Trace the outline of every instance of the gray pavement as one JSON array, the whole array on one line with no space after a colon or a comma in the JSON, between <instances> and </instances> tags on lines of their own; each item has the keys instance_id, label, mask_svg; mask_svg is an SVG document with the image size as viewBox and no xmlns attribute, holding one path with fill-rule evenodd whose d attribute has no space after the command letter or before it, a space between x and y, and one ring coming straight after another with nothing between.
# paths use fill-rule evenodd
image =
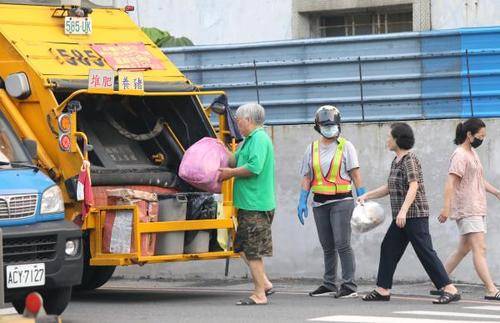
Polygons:
<instances>
[{"instance_id":1,"label":"gray pavement","mask_svg":"<svg viewBox=\"0 0 500 323\"><path fill-rule=\"evenodd\" d=\"M482 287L470 285L459 285L463 295L463 301L444 306L430 304L433 298L427 295L430 287L428 283L398 284L393 290L393 297L390 302L378 303L364 302L359 299L349 299L337 300L330 297L311 298L306 293L316 287L319 282L310 280L282 281L275 282L276 295L271 296L270 304L265 306L236 306L234 302L249 295L251 285L248 281L234 280L226 280L154 281L145 279L136 281L114 279L100 289L90 293L75 295L63 317L64 323L95 322L211 322L217 323L228 322L315 322L422 323L500 322L500 302L484 301ZM361 284L360 293L367 292L372 288L372 284Z\"/></svg>"}]
</instances>

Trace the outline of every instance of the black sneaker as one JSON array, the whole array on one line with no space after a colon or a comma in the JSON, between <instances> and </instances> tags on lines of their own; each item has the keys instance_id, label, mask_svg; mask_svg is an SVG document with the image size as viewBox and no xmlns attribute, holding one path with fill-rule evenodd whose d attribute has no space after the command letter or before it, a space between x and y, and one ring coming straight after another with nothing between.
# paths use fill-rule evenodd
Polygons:
<instances>
[{"instance_id":1,"label":"black sneaker","mask_svg":"<svg viewBox=\"0 0 500 323\"><path fill-rule=\"evenodd\" d=\"M357 292L342 286L339 291L335 294L335 298L354 298L358 297L358 296Z\"/></svg>"},{"instance_id":2,"label":"black sneaker","mask_svg":"<svg viewBox=\"0 0 500 323\"><path fill-rule=\"evenodd\" d=\"M309 296L313 297L324 296L335 296L337 292L336 288L333 290L321 285L315 290L309 293Z\"/></svg>"}]
</instances>

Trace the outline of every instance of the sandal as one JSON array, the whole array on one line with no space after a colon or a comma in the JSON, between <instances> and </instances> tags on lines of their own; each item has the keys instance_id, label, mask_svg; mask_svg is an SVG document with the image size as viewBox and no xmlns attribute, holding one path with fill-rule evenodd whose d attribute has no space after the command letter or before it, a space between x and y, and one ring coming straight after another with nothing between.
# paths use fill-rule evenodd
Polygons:
<instances>
[{"instance_id":1,"label":"sandal","mask_svg":"<svg viewBox=\"0 0 500 323\"><path fill-rule=\"evenodd\" d=\"M268 288L270 289L265 290L265 293L266 297L274 294L275 292L276 291L272 288Z\"/></svg>"},{"instance_id":2,"label":"sandal","mask_svg":"<svg viewBox=\"0 0 500 323\"><path fill-rule=\"evenodd\" d=\"M442 295L436 300L433 301L433 304L449 304L449 303L458 301L461 299L461 295L459 293L453 294L443 291Z\"/></svg>"},{"instance_id":3,"label":"sandal","mask_svg":"<svg viewBox=\"0 0 500 323\"><path fill-rule=\"evenodd\" d=\"M485 296L484 298L487 300L493 300L500 301L500 291L499 291L493 296Z\"/></svg>"},{"instance_id":4,"label":"sandal","mask_svg":"<svg viewBox=\"0 0 500 323\"><path fill-rule=\"evenodd\" d=\"M237 305L245 306L252 305L266 305L269 303L257 303L251 298L249 297L238 301L236 304Z\"/></svg>"},{"instance_id":5,"label":"sandal","mask_svg":"<svg viewBox=\"0 0 500 323\"><path fill-rule=\"evenodd\" d=\"M437 296L441 296L443 294L443 290L439 289L439 290L437 289L435 290L430 290L429 293L430 295Z\"/></svg>"},{"instance_id":6,"label":"sandal","mask_svg":"<svg viewBox=\"0 0 500 323\"><path fill-rule=\"evenodd\" d=\"M389 301L390 299L390 295L382 295L378 292L375 290L373 290L373 291L366 295L362 297L362 300L365 301Z\"/></svg>"}]
</instances>

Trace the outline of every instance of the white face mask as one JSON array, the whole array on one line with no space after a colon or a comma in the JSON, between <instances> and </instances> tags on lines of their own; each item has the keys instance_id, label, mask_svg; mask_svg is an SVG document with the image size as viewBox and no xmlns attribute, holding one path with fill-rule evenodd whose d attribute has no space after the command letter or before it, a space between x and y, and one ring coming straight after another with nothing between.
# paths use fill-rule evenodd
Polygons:
<instances>
[{"instance_id":1,"label":"white face mask","mask_svg":"<svg viewBox=\"0 0 500 323\"><path fill-rule=\"evenodd\" d=\"M331 125L329 126L320 126L320 131L323 136L328 139L330 139L339 135L339 129L338 125Z\"/></svg>"}]
</instances>

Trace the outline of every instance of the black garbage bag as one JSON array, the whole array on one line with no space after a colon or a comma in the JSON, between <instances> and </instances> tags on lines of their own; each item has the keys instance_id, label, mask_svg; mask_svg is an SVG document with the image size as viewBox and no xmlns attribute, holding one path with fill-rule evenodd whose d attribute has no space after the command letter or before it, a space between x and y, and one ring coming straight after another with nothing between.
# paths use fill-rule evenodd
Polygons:
<instances>
[{"instance_id":1,"label":"black garbage bag","mask_svg":"<svg viewBox=\"0 0 500 323\"><path fill-rule=\"evenodd\" d=\"M187 197L188 199L186 219L189 220L198 220L217 219L217 203L214 198L213 194L209 193L188 193ZM185 245L190 244L195 238L199 231L185 231Z\"/></svg>"}]
</instances>

